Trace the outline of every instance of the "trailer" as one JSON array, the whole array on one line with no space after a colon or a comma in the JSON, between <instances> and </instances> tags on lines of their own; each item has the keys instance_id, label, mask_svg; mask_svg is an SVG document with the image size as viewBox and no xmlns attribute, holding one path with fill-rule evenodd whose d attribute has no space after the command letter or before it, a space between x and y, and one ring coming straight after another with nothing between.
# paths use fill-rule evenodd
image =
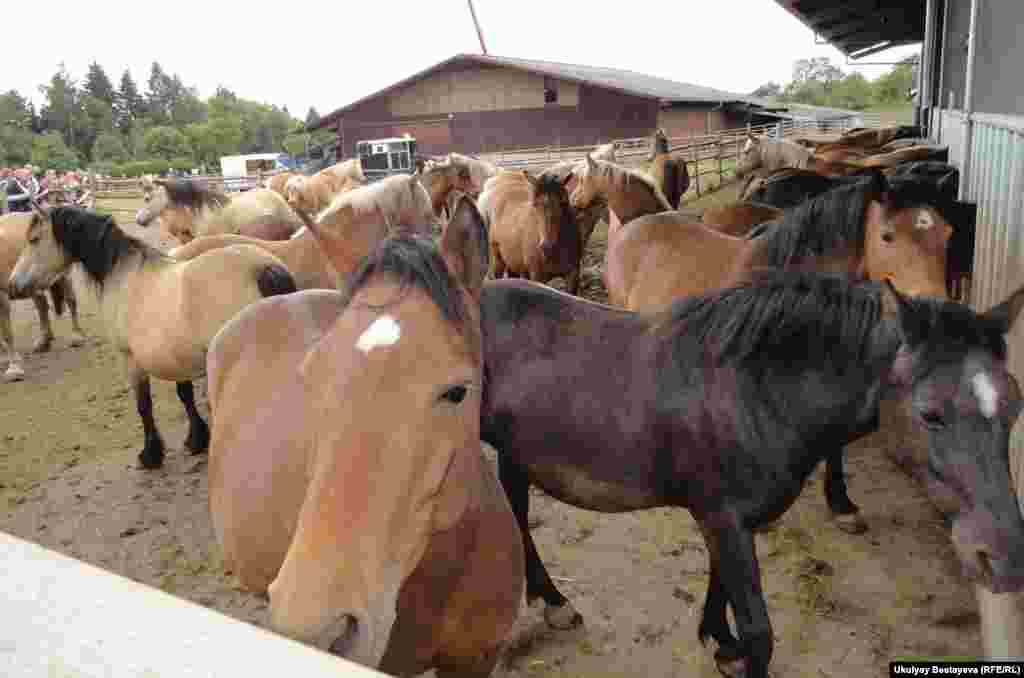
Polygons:
<instances>
[{"instance_id":1,"label":"trailer","mask_svg":"<svg viewBox=\"0 0 1024 678\"><path fill-rule=\"evenodd\" d=\"M360 141L356 143L356 154L359 159L364 174L370 182L376 181L386 177L398 174L412 174L415 170L416 140L410 134L402 137Z\"/></svg>"},{"instance_id":2,"label":"trailer","mask_svg":"<svg viewBox=\"0 0 1024 678\"><path fill-rule=\"evenodd\" d=\"M251 176L260 172L272 172L290 168L291 164L288 155L284 153L262 153L230 156L223 156L220 160L225 192L245 191L257 187L257 181Z\"/></svg>"}]
</instances>

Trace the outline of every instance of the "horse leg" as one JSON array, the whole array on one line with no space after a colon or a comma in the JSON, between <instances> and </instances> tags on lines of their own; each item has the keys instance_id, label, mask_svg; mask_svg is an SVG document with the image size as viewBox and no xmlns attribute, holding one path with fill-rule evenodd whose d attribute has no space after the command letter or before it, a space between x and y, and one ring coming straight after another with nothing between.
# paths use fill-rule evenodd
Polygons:
<instances>
[{"instance_id":1,"label":"horse leg","mask_svg":"<svg viewBox=\"0 0 1024 678\"><path fill-rule=\"evenodd\" d=\"M859 511L859 507L851 501L848 495L848 490L844 470L844 447L838 445L835 450L827 455L824 489L825 497L838 528L850 534L858 534L867 531L867 525Z\"/></svg>"},{"instance_id":2,"label":"horse leg","mask_svg":"<svg viewBox=\"0 0 1024 678\"><path fill-rule=\"evenodd\" d=\"M32 298L39 316L40 330L41 334L33 348L33 352L38 353L48 352L51 348L54 337L49 310L49 303L43 293L32 295Z\"/></svg>"},{"instance_id":3,"label":"horse leg","mask_svg":"<svg viewBox=\"0 0 1024 678\"><path fill-rule=\"evenodd\" d=\"M702 530L711 537L708 550L721 555L721 581L727 599L732 607L740 639L735 648L719 649L715 657L720 673L731 678L742 675L746 678L768 678L767 668L773 654L773 639L771 625L762 589L753 533L744 527L736 515L718 515L712 520L702 520Z\"/></svg>"},{"instance_id":4,"label":"horse leg","mask_svg":"<svg viewBox=\"0 0 1024 678\"><path fill-rule=\"evenodd\" d=\"M503 453L498 452L499 479L509 501L511 508L519 526L523 539L525 556L527 589L526 593L527 603L531 603L539 597L543 599L546 605L544 616L549 626L559 629L570 629L582 624L582 617L563 594L555 586L540 558L531 534L528 523L529 497L529 479L525 469L511 461Z\"/></svg>"},{"instance_id":5,"label":"horse leg","mask_svg":"<svg viewBox=\"0 0 1024 678\"><path fill-rule=\"evenodd\" d=\"M83 346L86 342L86 336L80 324L78 309L77 299L71 279L65 275L57 284L62 285L64 290L64 297L70 313L72 324L72 337L69 344L73 347Z\"/></svg>"},{"instance_id":6,"label":"horse leg","mask_svg":"<svg viewBox=\"0 0 1024 678\"><path fill-rule=\"evenodd\" d=\"M718 644L717 654L735 659L740 656L738 650L739 642L734 636L729 626L726 613L728 601L721 577L720 555L715 547L716 542L711 534L705 531L704 536L708 548L710 573L706 597L698 632L698 638L703 646L709 636Z\"/></svg>"},{"instance_id":7,"label":"horse leg","mask_svg":"<svg viewBox=\"0 0 1024 678\"><path fill-rule=\"evenodd\" d=\"M435 669L435 678L490 678L500 655L501 647L497 647L476 657L468 658L440 658Z\"/></svg>"},{"instance_id":8,"label":"horse leg","mask_svg":"<svg viewBox=\"0 0 1024 678\"><path fill-rule=\"evenodd\" d=\"M491 258L493 262L493 279L500 279L505 275L507 268L506 262L504 260L501 255L499 247L496 245L492 244L491 249Z\"/></svg>"},{"instance_id":9,"label":"horse leg","mask_svg":"<svg viewBox=\"0 0 1024 678\"><path fill-rule=\"evenodd\" d=\"M0 348L6 349L8 367L3 376L4 381L10 382L24 380L25 372L22 363L22 359L15 349L11 321L11 303L6 292L0 290Z\"/></svg>"},{"instance_id":10,"label":"horse leg","mask_svg":"<svg viewBox=\"0 0 1024 678\"><path fill-rule=\"evenodd\" d=\"M581 265L577 265L566 277L567 289L571 295L578 296L581 276Z\"/></svg>"},{"instance_id":11,"label":"horse leg","mask_svg":"<svg viewBox=\"0 0 1024 678\"><path fill-rule=\"evenodd\" d=\"M144 432L144 446L138 457L141 469L155 469L162 466L165 452L164 443L155 423L152 410L153 408L149 377L138 367L131 365L129 370L132 386L136 399L137 409L143 424Z\"/></svg>"},{"instance_id":12,"label":"horse leg","mask_svg":"<svg viewBox=\"0 0 1024 678\"><path fill-rule=\"evenodd\" d=\"M190 421L189 432L185 442L185 447L193 454L201 454L208 450L210 438L209 428L198 412L195 403L193 381L182 381L175 384L178 396L184 406Z\"/></svg>"}]
</instances>

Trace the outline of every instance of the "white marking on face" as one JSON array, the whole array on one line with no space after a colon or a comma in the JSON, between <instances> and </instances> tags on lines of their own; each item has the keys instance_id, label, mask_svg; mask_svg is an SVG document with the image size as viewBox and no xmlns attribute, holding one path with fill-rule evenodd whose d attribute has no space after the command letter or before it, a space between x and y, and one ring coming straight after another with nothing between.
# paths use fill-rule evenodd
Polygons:
<instances>
[{"instance_id":1,"label":"white marking on face","mask_svg":"<svg viewBox=\"0 0 1024 678\"><path fill-rule=\"evenodd\" d=\"M389 346L394 344L400 339L400 328L397 322L387 314L377 318L360 336L356 343L356 347L365 353L369 353L374 348L380 346Z\"/></svg>"},{"instance_id":2,"label":"white marking on face","mask_svg":"<svg viewBox=\"0 0 1024 678\"><path fill-rule=\"evenodd\" d=\"M919 210L915 219L915 229L922 230L929 230L934 224L934 220L930 210L924 209Z\"/></svg>"},{"instance_id":3,"label":"white marking on face","mask_svg":"<svg viewBox=\"0 0 1024 678\"><path fill-rule=\"evenodd\" d=\"M971 383L974 392L979 402L979 408L984 417L990 419L996 415L998 403L998 392L988 374L984 372L980 372L972 377Z\"/></svg>"},{"instance_id":4,"label":"white marking on face","mask_svg":"<svg viewBox=\"0 0 1024 678\"><path fill-rule=\"evenodd\" d=\"M743 147L742 151L743 153L747 153L751 150L753 146L753 142L751 139L747 139L747 140Z\"/></svg>"}]
</instances>

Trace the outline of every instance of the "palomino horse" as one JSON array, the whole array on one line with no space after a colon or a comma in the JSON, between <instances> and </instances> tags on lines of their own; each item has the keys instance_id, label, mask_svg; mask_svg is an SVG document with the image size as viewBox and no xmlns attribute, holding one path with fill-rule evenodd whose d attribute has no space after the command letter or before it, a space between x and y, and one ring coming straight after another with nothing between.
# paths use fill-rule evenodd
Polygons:
<instances>
[{"instance_id":1,"label":"palomino horse","mask_svg":"<svg viewBox=\"0 0 1024 678\"><path fill-rule=\"evenodd\" d=\"M856 164L841 162L830 162L815 157L813 151L791 140L756 136L748 134L748 138L743 148L735 170L737 177L743 177L756 170L765 173L788 167L811 170L823 175L840 176L862 171L863 167Z\"/></svg>"},{"instance_id":2,"label":"palomino horse","mask_svg":"<svg viewBox=\"0 0 1024 678\"><path fill-rule=\"evenodd\" d=\"M344 269L337 270L306 226L288 240L276 242L231 235L204 237L172 250L169 255L180 260L189 260L207 251L235 244L250 244L263 248L280 259L293 275L298 289L338 289L339 275L345 275L355 268L356 263L378 242L394 230L389 224L426 224L434 220L429 195L415 176L397 175L351 191L338 197L316 220L332 240L339 253L336 258L346 262ZM306 218L306 214L300 211L300 217ZM343 258L340 252L348 252Z\"/></svg>"},{"instance_id":3,"label":"palomino horse","mask_svg":"<svg viewBox=\"0 0 1024 678\"><path fill-rule=\"evenodd\" d=\"M239 310L263 297L295 291L293 279L280 261L257 247L242 246L211 252L188 262L178 262L121 230L111 217L73 207L59 207L48 210L36 208L27 236L27 242L10 277L11 294L25 295L52 285L77 262L99 292L100 313L112 344L120 353L129 376L144 429L145 444L138 458L143 469L162 466L165 446L153 418L149 376L177 382L177 392L189 417L190 426L185 445L193 454L207 450L209 430L196 408L192 380L204 374L207 348L216 332Z\"/></svg>"},{"instance_id":4,"label":"palomino horse","mask_svg":"<svg viewBox=\"0 0 1024 678\"><path fill-rule=\"evenodd\" d=\"M356 181L349 177L343 177L327 170L323 170L310 177L298 174L292 175L285 186L285 195L287 202L293 209L316 213L328 207L335 197L364 184Z\"/></svg>"},{"instance_id":5,"label":"palomino horse","mask_svg":"<svg viewBox=\"0 0 1024 678\"><path fill-rule=\"evenodd\" d=\"M32 218L32 213L12 213L0 217L0 281L6 281L13 270L19 256L26 243L26 234ZM6 354L8 366L3 375L4 381L17 381L26 377L21 357L15 348L11 320L11 301L6 284L0 284L0 347ZM85 336L79 322L77 299L70 277L63 276L49 288L55 313L61 316L66 302L70 312L72 323L71 346L79 346L85 343ZM36 293L31 296L38 313L41 334L32 352L47 352L51 347L54 337L49 311L49 305L44 293Z\"/></svg>"},{"instance_id":6,"label":"palomino horse","mask_svg":"<svg viewBox=\"0 0 1024 678\"><path fill-rule=\"evenodd\" d=\"M708 208L703 211L701 221L707 227L724 234L736 237L746 236L754 226L781 219L784 211L774 206L746 201L729 205Z\"/></svg>"},{"instance_id":7,"label":"palomino horse","mask_svg":"<svg viewBox=\"0 0 1024 678\"><path fill-rule=\"evenodd\" d=\"M668 138L664 130L658 128L655 133L652 142L652 149L644 171L652 177L667 199L673 209L678 209L682 198L690 186L690 179L685 161L680 157L674 158L670 155Z\"/></svg>"},{"instance_id":8,"label":"palomino horse","mask_svg":"<svg viewBox=\"0 0 1024 678\"><path fill-rule=\"evenodd\" d=\"M483 192L487 180L495 176L500 172L498 167L486 161L473 157L452 152L448 154L446 159L448 163L455 165L461 168L468 168L471 179L471 189L465 192L472 194L478 194Z\"/></svg>"},{"instance_id":9,"label":"palomino horse","mask_svg":"<svg viewBox=\"0 0 1024 678\"><path fill-rule=\"evenodd\" d=\"M283 171L269 178L264 183L264 187L277 193L283 198L287 198L285 190L288 180L297 174L287 171Z\"/></svg>"},{"instance_id":10,"label":"palomino horse","mask_svg":"<svg viewBox=\"0 0 1024 678\"><path fill-rule=\"evenodd\" d=\"M827 450L844 444L872 419L885 383L906 391L916 426L929 440L935 490L958 495L964 508L953 520L953 541L963 565L1003 591L1024 579L1024 523L1009 484L1008 435L1021 406L1020 389L1005 364L1005 334L1024 298L1024 290L1011 297L1012 314L1004 306L979 316L967 307L936 300L904 298L891 287L869 283L855 286L841 276L765 270L746 285L679 300L657 314L636 314L589 302L526 281L496 281L485 286L481 301L486 375L480 435L498 450L500 479L519 522L526 549L527 600L544 599L548 624L565 629L583 620L547 574L527 525L530 483L557 499L591 511L622 512L661 506L686 507L701 527L709 554L710 576L698 637L717 640L716 659L723 673L765 678L773 649L772 629L762 588L753 530L784 515ZM731 606L739 637L734 637L726 618ZM882 312L890 307L899 320Z\"/></svg>"},{"instance_id":11,"label":"palomino horse","mask_svg":"<svg viewBox=\"0 0 1024 678\"><path fill-rule=\"evenodd\" d=\"M518 613L523 591L523 544L509 506L478 441L483 374L477 298L487 267L487 233L470 199L462 197L439 249L429 239L403 236L380 242L354 273L345 292L308 291L255 304L235 317L216 337L207 360L213 421L210 467L210 507L217 536L229 566L249 590L269 593L271 626L277 631L393 675L414 676L434 666L440 678L486 678Z\"/></svg>"},{"instance_id":12,"label":"palomino horse","mask_svg":"<svg viewBox=\"0 0 1024 678\"><path fill-rule=\"evenodd\" d=\"M570 196L570 204L577 210L585 210L596 200L602 200L607 203L609 211L609 236L618 225L625 224L640 216L668 211L672 211L672 207L653 179L644 173L588 156L573 173L577 183Z\"/></svg>"},{"instance_id":13,"label":"palomino horse","mask_svg":"<svg viewBox=\"0 0 1024 678\"><path fill-rule=\"evenodd\" d=\"M578 294L581 262L583 251L579 231L575 223L564 184L551 174L535 178L524 170L519 173L503 173L488 182L478 202L482 214L490 229L490 248L495 279L507 274L515 277L524 276L533 281L545 283L556 277L563 276L570 294Z\"/></svg>"},{"instance_id":14,"label":"palomino horse","mask_svg":"<svg viewBox=\"0 0 1024 678\"><path fill-rule=\"evenodd\" d=\"M620 145L616 142L612 142L598 146L594 151L591 151L590 155L596 159L602 160L615 163L618 162L617 157L617 152Z\"/></svg>"},{"instance_id":15,"label":"palomino horse","mask_svg":"<svg viewBox=\"0 0 1024 678\"><path fill-rule=\"evenodd\" d=\"M331 173L343 180L346 180L353 185L360 186L367 184L367 179L362 169L360 158L353 158L347 160L341 161L320 171L322 172Z\"/></svg>"},{"instance_id":16,"label":"palomino horse","mask_svg":"<svg viewBox=\"0 0 1024 678\"><path fill-rule=\"evenodd\" d=\"M279 194L268 189L253 189L233 198L197 182L173 179L155 179L155 189L144 197L145 205L137 212L136 223L146 228L158 216L168 232L184 244L199 236L231 233L271 240L286 239L302 226L302 221Z\"/></svg>"},{"instance_id":17,"label":"palomino horse","mask_svg":"<svg viewBox=\"0 0 1024 678\"><path fill-rule=\"evenodd\" d=\"M420 170L420 180L430 196L432 206L435 216L439 217L446 212L449 204L449 197L453 191L468 193L474 192L472 175L469 167L463 164L451 162L448 158L437 162L426 161Z\"/></svg>"}]
</instances>

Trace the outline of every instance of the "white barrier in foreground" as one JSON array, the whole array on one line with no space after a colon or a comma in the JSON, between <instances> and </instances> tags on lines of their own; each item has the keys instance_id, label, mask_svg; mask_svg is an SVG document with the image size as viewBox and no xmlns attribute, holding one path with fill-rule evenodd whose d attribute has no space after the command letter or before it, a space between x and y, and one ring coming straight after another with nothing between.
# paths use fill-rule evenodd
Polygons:
<instances>
[{"instance_id":1,"label":"white barrier in foreground","mask_svg":"<svg viewBox=\"0 0 1024 678\"><path fill-rule=\"evenodd\" d=\"M381 674L214 611L0 532L0 676L15 678L221 678L274 676L373 678Z\"/></svg>"}]
</instances>

